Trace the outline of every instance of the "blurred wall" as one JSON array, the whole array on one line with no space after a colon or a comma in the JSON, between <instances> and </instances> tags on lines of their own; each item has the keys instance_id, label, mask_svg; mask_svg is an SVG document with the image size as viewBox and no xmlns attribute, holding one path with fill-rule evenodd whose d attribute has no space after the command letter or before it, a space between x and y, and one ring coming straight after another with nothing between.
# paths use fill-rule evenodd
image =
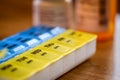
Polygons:
<instances>
[{"instance_id":1,"label":"blurred wall","mask_svg":"<svg viewBox=\"0 0 120 80\"><path fill-rule=\"evenodd\" d=\"M32 26L32 0L0 0L0 39L4 38L11 35L23 30L31 26ZM118 11L120 14L120 0L118 0L118 8L119 6Z\"/></svg>"},{"instance_id":2,"label":"blurred wall","mask_svg":"<svg viewBox=\"0 0 120 80\"><path fill-rule=\"evenodd\" d=\"M16 33L29 27L32 25L32 0L0 0L0 39L4 38L5 37L9 36Z\"/></svg>"},{"instance_id":3,"label":"blurred wall","mask_svg":"<svg viewBox=\"0 0 120 80\"><path fill-rule=\"evenodd\" d=\"M117 6L118 4L118 13L120 13L120 0L118 0L117 4L118 2Z\"/></svg>"}]
</instances>

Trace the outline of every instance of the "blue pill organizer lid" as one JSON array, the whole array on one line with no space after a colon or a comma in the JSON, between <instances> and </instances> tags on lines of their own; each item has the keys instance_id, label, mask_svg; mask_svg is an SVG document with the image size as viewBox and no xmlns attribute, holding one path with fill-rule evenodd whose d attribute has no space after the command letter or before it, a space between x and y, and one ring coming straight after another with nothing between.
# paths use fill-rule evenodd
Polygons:
<instances>
[{"instance_id":1,"label":"blue pill organizer lid","mask_svg":"<svg viewBox=\"0 0 120 80\"><path fill-rule=\"evenodd\" d=\"M64 31L65 33L65 29L60 27L51 27L43 25L38 25L40 26L34 26L30 28L15 34L0 41L0 63L4 62L16 56L17 55L18 55L25 52L26 51L46 41L58 35L59 34L63 33Z\"/></svg>"}]
</instances>

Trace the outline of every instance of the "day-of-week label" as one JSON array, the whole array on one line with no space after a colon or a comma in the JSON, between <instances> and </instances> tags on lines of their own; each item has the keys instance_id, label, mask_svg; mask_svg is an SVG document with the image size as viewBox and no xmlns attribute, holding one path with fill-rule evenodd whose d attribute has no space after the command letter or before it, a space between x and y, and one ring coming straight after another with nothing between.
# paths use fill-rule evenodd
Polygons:
<instances>
[{"instance_id":1,"label":"day-of-week label","mask_svg":"<svg viewBox=\"0 0 120 80\"><path fill-rule=\"evenodd\" d=\"M1 64L0 67L0 77L3 77L8 79L9 80L19 80L17 79L21 80L25 78L27 77L25 76L29 76L27 75L31 72L30 71L21 67L15 65L9 62L8 62L4 64Z\"/></svg>"}]
</instances>

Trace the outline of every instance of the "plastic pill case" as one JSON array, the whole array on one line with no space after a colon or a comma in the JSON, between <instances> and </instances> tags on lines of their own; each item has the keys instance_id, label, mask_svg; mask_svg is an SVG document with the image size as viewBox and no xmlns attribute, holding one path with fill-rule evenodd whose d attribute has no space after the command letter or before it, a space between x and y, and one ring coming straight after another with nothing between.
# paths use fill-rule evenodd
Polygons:
<instances>
[{"instance_id":1,"label":"plastic pill case","mask_svg":"<svg viewBox=\"0 0 120 80\"><path fill-rule=\"evenodd\" d=\"M97 36L93 34L71 30L67 30L63 28L59 27L38 26L35 26L28 29L11 36L4 39L0 41L0 80L53 80L57 78L63 74L76 66L87 59L91 57L94 53L96 49L96 40Z\"/></svg>"}]
</instances>

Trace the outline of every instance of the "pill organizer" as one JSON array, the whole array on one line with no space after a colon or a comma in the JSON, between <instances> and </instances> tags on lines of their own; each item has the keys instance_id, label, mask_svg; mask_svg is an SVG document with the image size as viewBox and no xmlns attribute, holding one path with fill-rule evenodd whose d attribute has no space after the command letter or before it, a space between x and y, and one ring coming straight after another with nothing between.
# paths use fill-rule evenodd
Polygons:
<instances>
[{"instance_id":1,"label":"pill organizer","mask_svg":"<svg viewBox=\"0 0 120 80\"><path fill-rule=\"evenodd\" d=\"M4 39L0 41L0 80L54 80L59 77L63 74L70 70L84 61L94 55L96 48L96 40L97 36L93 34L71 30L67 30L63 28L59 27L50 27L44 26L40 25L42 26L35 26L23 31L11 36Z\"/></svg>"}]
</instances>

